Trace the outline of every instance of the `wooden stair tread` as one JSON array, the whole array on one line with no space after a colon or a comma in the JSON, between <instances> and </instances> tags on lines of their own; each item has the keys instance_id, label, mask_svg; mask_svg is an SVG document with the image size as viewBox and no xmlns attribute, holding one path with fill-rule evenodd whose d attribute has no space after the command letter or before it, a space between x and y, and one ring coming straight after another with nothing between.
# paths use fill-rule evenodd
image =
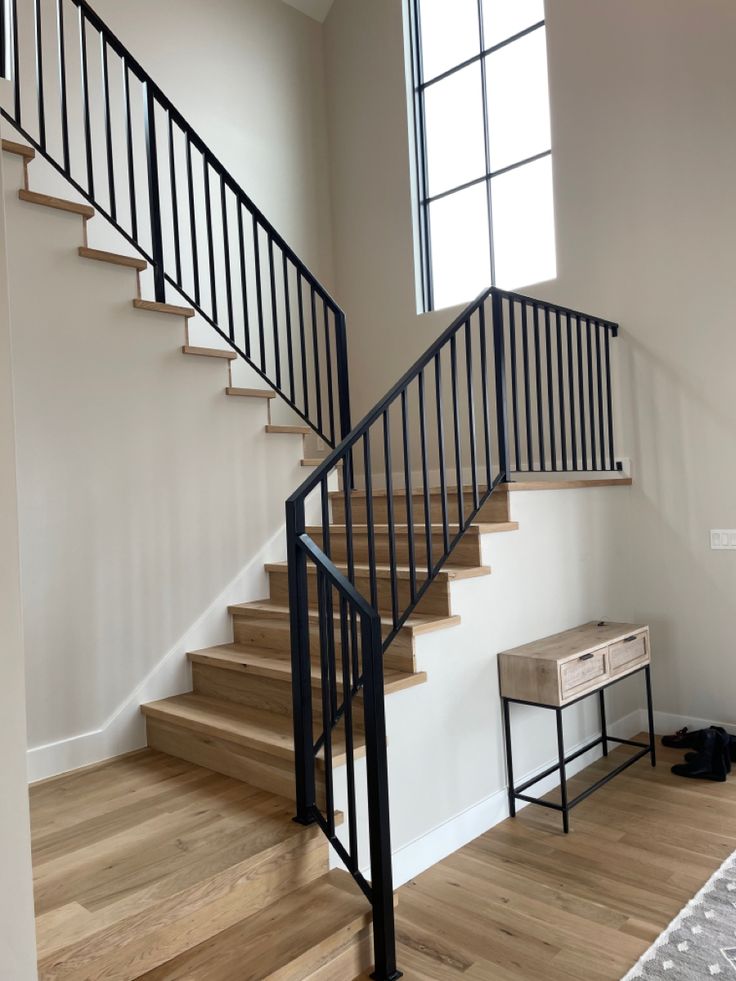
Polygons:
<instances>
[{"instance_id":1,"label":"wooden stair tread","mask_svg":"<svg viewBox=\"0 0 736 981\"><path fill-rule=\"evenodd\" d=\"M265 427L265 432L273 434L287 434L308 435L312 433L312 429L308 426L290 425L274 425L270 424Z\"/></svg>"},{"instance_id":2,"label":"wooden stair tread","mask_svg":"<svg viewBox=\"0 0 736 981\"><path fill-rule=\"evenodd\" d=\"M270 618L289 622L290 612L288 607L273 603L267 600L230 605L228 609L232 616L240 615ZM460 616L439 616L412 614L403 625L402 629L418 635L458 625L461 621ZM381 620L383 627L392 628L393 624L391 617L382 616ZM311 622L319 623L318 611L310 609L309 616ZM335 612L335 619L339 621L339 613Z\"/></svg>"},{"instance_id":3,"label":"wooden stair tread","mask_svg":"<svg viewBox=\"0 0 736 981\"><path fill-rule=\"evenodd\" d=\"M77 251L80 257L122 266L135 269L140 272L147 270L147 262L143 259L131 256L90 248L82 245Z\"/></svg>"},{"instance_id":4,"label":"wooden stair tread","mask_svg":"<svg viewBox=\"0 0 736 981\"><path fill-rule=\"evenodd\" d=\"M140 709L146 717L180 725L197 732L239 744L266 754L292 760L294 755L293 742L293 727L291 718L238 704L191 693L186 693L143 705ZM338 766L344 761L344 737L337 729L333 736L333 759ZM361 747L362 738L357 731L355 735L357 753Z\"/></svg>"},{"instance_id":5,"label":"wooden stair tread","mask_svg":"<svg viewBox=\"0 0 736 981\"><path fill-rule=\"evenodd\" d=\"M223 981L257 981L268 978L291 978L311 976L350 937L371 923L371 906L347 872L332 870L309 884L282 897L276 902L185 952L158 968L141 976L140 981L189 981L193 978L217 978Z\"/></svg>"},{"instance_id":6,"label":"wooden stair tread","mask_svg":"<svg viewBox=\"0 0 736 981\"><path fill-rule=\"evenodd\" d=\"M489 566L445 566L436 576L433 581L443 582L473 578L490 575L492 571ZM267 572L284 573L288 572L288 562L268 563L264 566ZM376 578L390 580L392 576L390 566L379 563L376 567ZM408 565L398 565L396 569L397 580L410 580L411 571ZM370 573L370 566L362 563L354 563L355 574L366 578ZM420 561L416 565L416 572L417 580L421 582L425 577L426 567ZM348 567L344 561L339 561L334 563L342 573L347 573ZM308 563L306 572L310 575L316 575L316 568L312 563Z\"/></svg>"},{"instance_id":7,"label":"wooden stair tread","mask_svg":"<svg viewBox=\"0 0 736 981\"><path fill-rule=\"evenodd\" d=\"M184 345L182 349L183 354L199 356L224 359L232 361L237 359L237 354L233 351L229 351L222 349L201 347Z\"/></svg>"},{"instance_id":8,"label":"wooden stair tread","mask_svg":"<svg viewBox=\"0 0 736 981\"><path fill-rule=\"evenodd\" d=\"M473 521L465 532L464 536L496 533L504 531L518 530L520 524L514 521L492 522ZM404 523L394 523L395 535L402 537L408 537L408 525ZM351 526L354 534L367 535L369 525L355 522ZM322 533L322 525L314 525L305 527L306 533L312 536ZM424 524L415 523L413 527L415 537L426 535L426 529ZM389 534L389 524L373 524L374 531L380 534ZM433 535L443 535L443 525L439 523L432 523L430 527ZM330 523L330 530L344 533L347 525L339 523ZM448 532L452 535L456 535L460 526L456 523L448 523Z\"/></svg>"},{"instance_id":9,"label":"wooden stair tread","mask_svg":"<svg viewBox=\"0 0 736 981\"><path fill-rule=\"evenodd\" d=\"M268 389L261 389L234 387L227 387L225 391L228 396L257 398L268 399L272 399L276 397L275 391Z\"/></svg>"},{"instance_id":10,"label":"wooden stair tread","mask_svg":"<svg viewBox=\"0 0 736 981\"><path fill-rule=\"evenodd\" d=\"M6 139L2 139L2 151L21 156L27 160L33 160L35 157L35 150L31 147L24 144Z\"/></svg>"},{"instance_id":11,"label":"wooden stair tread","mask_svg":"<svg viewBox=\"0 0 736 981\"><path fill-rule=\"evenodd\" d=\"M518 491L537 490L580 489L610 486L631 486L633 479L625 477L608 477L574 480L553 480L513 481L509 483L501 483L495 488L494 493L506 493ZM352 497L357 499L366 498L365 490L357 489L352 492ZM373 490L371 495L375 498L386 498L388 493L384 490ZM406 496L404 488L393 490L392 496L396 498L402 498ZM441 494L442 490L440 486L431 486L428 493L433 496ZM446 488L447 497L457 496L457 489L454 485ZM412 496L421 497L425 491L420 487L412 489ZM472 495L473 490L472 484L462 486L464 494ZM344 497L344 491L330 491L330 497L339 498ZM478 486L479 495L485 493L485 486Z\"/></svg>"},{"instance_id":12,"label":"wooden stair tread","mask_svg":"<svg viewBox=\"0 0 736 981\"><path fill-rule=\"evenodd\" d=\"M60 198L31 191L24 189L20 189L18 193L20 200L30 203L40 205L67 212L77 214L86 219L91 219L95 214L95 209L88 205L65 199Z\"/></svg>"},{"instance_id":13,"label":"wooden stair tread","mask_svg":"<svg viewBox=\"0 0 736 981\"><path fill-rule=\"evenodd\" d=\"M195 317L195 312L193 308L167 303L138 299L133 299L133 305L136 309L182 317L188 319Z\"/></svg>"},{"instance_id":14,"label":"wooden stair tread","mask_svg":"<svg viewBox=\"0 0 736 981\"><path fill-rule=\"evenodd\" d=\"M207 648L187 654L190 662L248 674L252 674L291 682L291 661L289 655L279 656L277 652L266 649L253 649L243 645L230 644ZM406 672L386 667L384 671L384 686L386 694L426 682L426 672ZM313 663L312 668L312 682L315 687L321 687L322 668ZM336 670L338 683L342 684L342 671L339 663Z\"/></svg>"}]
</instances>

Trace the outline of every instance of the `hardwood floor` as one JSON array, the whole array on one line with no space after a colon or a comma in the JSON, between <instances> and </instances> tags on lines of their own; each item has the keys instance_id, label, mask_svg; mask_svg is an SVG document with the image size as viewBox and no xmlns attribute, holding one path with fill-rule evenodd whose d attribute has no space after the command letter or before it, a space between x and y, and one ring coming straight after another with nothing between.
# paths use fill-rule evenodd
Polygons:
<instances>
[{"instance_id":1,"label":"hardwood floor","mask_svg":"<svg viewBox=\"0 0 736 981\"><path fill-rule=\"evenodd\" d=\"M571 835L561 834L559 815L532 805L418 877L400 889L397 925L399 966L410 981L619 981L727 857L736 849L736 776L724 785L673 777L669 765L681 761L682 753L658 747L659 765L655 770L643 759L571 812ZM611 764L601 760L572 781L580 790ZM611 754L610 760L628 751L620 749Z\"/></svg>"}]
</instances>

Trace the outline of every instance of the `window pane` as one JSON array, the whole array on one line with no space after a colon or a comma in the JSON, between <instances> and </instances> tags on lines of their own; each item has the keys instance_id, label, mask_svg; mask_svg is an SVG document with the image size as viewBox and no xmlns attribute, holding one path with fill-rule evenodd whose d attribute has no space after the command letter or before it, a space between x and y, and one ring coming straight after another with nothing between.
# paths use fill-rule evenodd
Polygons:
<instances>
[{"instance_id":1,"label":"window pane","mask_svg":"<svg viewBox=\"0 0 736 981\"><path fill-rule=\"evenodd\" d=\"M545 29L539 30L487 56L487 80L491 168L494 171L549 149L551 144Z\"/></svg>"},{"instance_id":2,"label":"window pane","mask_svg":"<svg viewBox=\"0 0 736 981\"><path fill-rule=\"evenodd\" d=\"M485 172L485 140L483 122L482 76L478 62L427 88L425 95L425 109L429 195L432 196L483 176Z\"/></svg>"},{"instance_id":3,"label":"window pane","mask_svg":"<svg viewBox=\"0 0 736 981\"><path fill-rule=\"evenodd\" d=\"M480 51L480 29L477 0L422 0L419 4L422 42L423 80L427 81L448 69L456 66Z\"/></svg>"},{"instance_id":4,"label":"window pane","mask_svg":"<svg viewBox=\"0 0 736 981\"><path fill-rule=\"evenodd\" d=\"M490 254L486 182L461 191L430 204L430 222L435 309L457 304L466 304L490 284Z\"/></svg>"},{"instance_id":5,"label":"window pane","mask_svg":"<svg viewBox=\"0 0 736 981\"><path fill-rule=\"evenodd\" d=\"M491 182L494 236L495 271L497 285L506 289L516 289L554 278L556 274L553 191L551 158L548 157L494 178Z\"/></svg>"},{"instance_id":6,"label":"window pane","mask_svg":"<svg viewBox=\"0 0 736 981\"><path fill-rule=\"evenodd\" d=\"M484 42L487 49L539 22L545 19L543 0L483 0L484 34Z\"/></svg>"}]
</instances>

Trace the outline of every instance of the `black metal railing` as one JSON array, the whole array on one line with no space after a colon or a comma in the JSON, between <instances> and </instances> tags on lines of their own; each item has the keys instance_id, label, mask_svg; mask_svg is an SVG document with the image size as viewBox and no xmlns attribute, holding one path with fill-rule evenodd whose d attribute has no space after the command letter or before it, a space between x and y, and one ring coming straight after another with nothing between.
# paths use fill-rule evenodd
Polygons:
<instances>
[{"instance_id":1,"label":"black metal railing","mask_svg":"<svg viewBox=\"0 0 736 981\"><path fill-rule=\"evenodd\" d=\"M0 72L13 80L11 104L1 107L2 114L136 250L152 264L155 300L165 302L168 287L186 300L214 329L330 447L350 431L345 318L341 309L124 45L84 0L0 0Z\"/></svg>"},{"instance_id":2,"label":"black metal railing","mask_svg":"<svg viewBox=\"0 0 736 981\"><path fill-rule=\"evenodd\" d=\"M387 753L383 699L383 661L461 539L500 483L510 480L515 471L617 470L613 438L610 341L618 332L614 323L492 287L472 303L290 498L286 505L291 619L298 819L318 822L374 906L376 978L397 978L393 920ZM365 877L356 830L359 804L354 750L359 739L365 743L370 882ZM347 832L336 827L333 768L338 752L346 767ZM341 490L330 489L332 474L341 472Z\"/></svg>"}]
</instances>

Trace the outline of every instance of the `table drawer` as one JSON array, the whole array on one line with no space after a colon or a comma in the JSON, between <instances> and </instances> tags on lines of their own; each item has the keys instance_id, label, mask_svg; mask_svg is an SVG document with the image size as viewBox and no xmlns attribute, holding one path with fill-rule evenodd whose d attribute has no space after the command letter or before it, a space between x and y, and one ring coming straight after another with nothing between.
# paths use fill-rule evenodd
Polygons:
<instances>
[{"instance_id":1,"label":"table drawer","mask_svg":"<svg viewBox=\"0 0 736 981\"><path fill-rule=\"evenodd\" d=\"M609 650L610 673L614 675L633 668L636 664L646 662L649 658L648 631L644 631L626 638L622 641L610 645Z\"/></svg>"},{"instance_id":2,"label":"table drawer","mask_svg":"<svg viewBox=\"0 0 736 981\"><path fill-rule=\"evenodd\" d=\"M563 663L560 668L560 681L562 698L566 699L585 687L593 685L607 675L607 650L604 648Z\"/></svg>"}]
</instances>

